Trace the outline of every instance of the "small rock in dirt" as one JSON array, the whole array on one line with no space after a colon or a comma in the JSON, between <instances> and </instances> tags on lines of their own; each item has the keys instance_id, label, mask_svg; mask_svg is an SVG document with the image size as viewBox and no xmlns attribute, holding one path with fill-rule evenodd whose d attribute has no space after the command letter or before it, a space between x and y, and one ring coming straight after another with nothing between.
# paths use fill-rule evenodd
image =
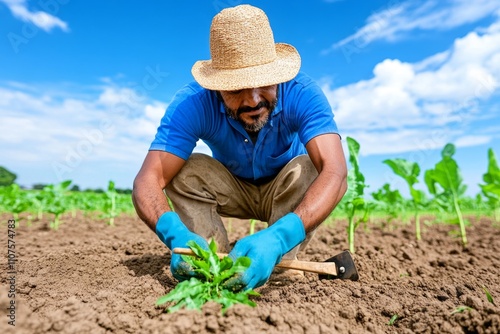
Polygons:
<instances>
[{"instance_id":1,"label":"small rock in dirt","mask_svg":"<svg viewBox=\"0 0 500 334\"><path fill-rule=\"evenodd\" d=\"M459 286L457 286L455 287L456 291L456 297L458 297L458 298L462 296L465 292L463 287Z\"/></svg>"},{"instance_id":2,"label":"small rock in dirt","mask_svg":"<svg viewBox=\"0 0 500 334\"><path fill-rule=\"evenodd\" d=\"M416 253L415 249L411 247L406 247L408 248L403 249L403 258L407 260L414 260L416 257Z\"/></svg>"},{"instance_id":3,"label":"small rock in dirt","mask_svg":"<svg viewBox=\"0 0 500 334\"><path fill-rule=\"evenodd\" d=\"M382 315L383 315L387 317L391 317L395 314L400 314L401 312L401 306L390 298L382 295L378 301L378 303L382 308Z\"/></svg>"},{"instance_id":4,"label":"small rock in dirt","mask_svg":"<svg viewBox=\"0 0 500 334\"><path fill-rule=\"evenodd\" d=\"M439 294L435 297L440 301L445 301L449 299L449 296L445 294L441 293L442 294Z\"/></svg>"},{"instance_id":5,"label":"small rock in dirt","mask_svg":"<svg viewBox=\"0 0 500 334\"><path fill-rule=\"evenodd\" d=\"M317 325L311 325L305 329L305 334L321 334L321 331L319 326Z\"/></svg>"},{"instance_id":6,"label":"small rock in dirt","mask_svg":"<svg viewBox=\"0 0 500 334\"><path fill-rule=\"evenodd\" d=\"M329 235L325 235L321 237L320 240L324 243L328 245L332 243L333 237Z\"/></svg>"},{"instance_id":7,"label":"small rock in dirt","mask_svg":"<svg viewBox=\"0 0 500 334\"><path fill-rule=\"evenodd\" d=\"M210 332L217 332L217 331L219 328L219 324L216 316L214 315L212 315L208 317L206 321L206 329Z\"/></svg>"},{"instance_id":8,"label":"small rock in dirt","mask_svg":"<svg viewBox=\"0 0 500 334\"><path fill-rule=\"evenodd\" d=\"M357 289L354 289L350 292L352 292L352 296L357 298L361 298L362 296L361 291Z\"/></svg>"},{"instance_id":9,"label":"small rock in dirt","mask_svg":"<svg viewBox=\"0 0 500 334\"><path fill-rule=\"evenodd\" d=\"M63 330L64 328L65 323L62 321L57 321L53 323L51 329L54 331L59 332Z\"/></svg>"},{"instance_id":10,"label":"small rock in dirt","mask_svg":"<svg viewBox=\"0 0 500 334\"><path fill-rule=\"evenodd\" d=\"M325 324L320 324L320 333L323 334L331 333L331 328L329 327Z\"/></svg>"},{"instance_id":11,"label":"small rock in dirt","mask_svg":"<svg viewBox=\"0 0 500 334\"><path fill-rule=\"evenodd\" d=\"M275 326L279 326L279 325L284 323L284 319L282 315L280 314L280 310L275 308L271 308L269 316L267 320L268 322L269 323Z\"/></svg>"},{"instance_id":12,"label":"small rock in dirt","mask_svg":"<svg viewBox=\"0 0 500 334\"><path fill-rule=\"evenodd\" d=\"M340 310L339 313L340 317L347 319L354 319L356 316L356 311L354 307L349 305Z\"/></svg>"},{"instance_id":13,"label":"small rock in dirt","mask_svg":"<svg viewBox=\"0 0 500 334\"><path fill-rule=\"evenodd\" d=\"M483 304L481 299L475 296L470 296L470 295L468 296L462 296L462 298L465 297L465 305L470 307L476 310L479 310L483 308Z\"/></svg>"}]
</instances>

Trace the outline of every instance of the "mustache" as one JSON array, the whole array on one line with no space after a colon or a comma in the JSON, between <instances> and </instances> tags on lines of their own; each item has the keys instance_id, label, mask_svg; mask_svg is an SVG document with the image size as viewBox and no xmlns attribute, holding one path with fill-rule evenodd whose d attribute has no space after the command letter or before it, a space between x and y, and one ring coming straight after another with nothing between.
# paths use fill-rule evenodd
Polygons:
<instances>
[{"instance_id":1,"label":"mustache","mask_svg":"<svg viewBox=\"0 0 500 334\"><path fill-rule=\"evenodd\" d=\"M254 107L242 107L238 108L236 113L238 116L242 114L242 113L254 111L258 110L264 107L270 110L270 103L267 101L261 101Z\"/></svg>"}]
</instances>

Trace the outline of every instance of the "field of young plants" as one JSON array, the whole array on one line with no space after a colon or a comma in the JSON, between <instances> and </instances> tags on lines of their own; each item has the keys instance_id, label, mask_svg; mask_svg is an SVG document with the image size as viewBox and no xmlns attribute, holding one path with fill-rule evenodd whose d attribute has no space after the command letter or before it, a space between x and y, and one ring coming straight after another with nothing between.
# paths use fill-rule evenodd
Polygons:
<instances>
[{"instance_id":1,"label":"field of young plants","mask_svg":"<svg viewBox=\"0 0 500 334\"><path fill-rule=\"evenodd\" d=\"M118 193L112 181L103 193L70 191L71 181L46 186L41 190L24 190L15 184L0 188L0 243L4 252L0 294L0 333L373 333L500 333L500 169L493 149L488 150L488 165L478 172L484 177L477 196L469 198L454 157L455 147L450 143L443 148L441 158L432 169L424 171L414 162L398 159L383 161L395 174L406 181L411 197L405 198L388 184L369 193L358 158L359 145L353 138L347 138L350 168L348 192L338 207L318 230L315 237L306 250L298 255L300 260L321 262L346 249L351 251L359 273L358 281L319 278L317 274L308 273L291 281L277 274L264 286L251 293L238 293L224 289L224 282L249 265L244 258L233 263L195 248L198 258L191 258L191 263L199 268L201 280L179 284L168 271L171 253L136 216L129 194ZM266 222L227 219L225 223L231 242L266 227Z\"/></svg>"}]
</instances>

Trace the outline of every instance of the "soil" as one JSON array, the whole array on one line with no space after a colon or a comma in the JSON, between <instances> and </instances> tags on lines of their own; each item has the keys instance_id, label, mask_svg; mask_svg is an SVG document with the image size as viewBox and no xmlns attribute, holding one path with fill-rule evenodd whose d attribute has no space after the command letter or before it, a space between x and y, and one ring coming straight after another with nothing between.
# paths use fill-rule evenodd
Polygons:
<instances>
[{"instance_id":1,"label":"soil","mask_svg":"<svg viewBox=\"0 0 500 334\"><path fill-rule=\"evenodd\" d=\"M184 310L170 314L155 305L157 298L170 291L176 284L169 270L170 252L138 218L131 216L119 216L114 227L108 226L101 220L80 215L74 218L65 217L58 231L49 230L47 221L34 222L29 228L22 220L15 237L17 256L15 279L16 294L15 327L8 325L9 300L6 293L11 275L6 275L6 256L2 256L0 307L0 333L284 333L500 333L500 308L489 301L483 287L488 289L497 305L500 301L500 228L487 218L477 219L471 216L472 226L467 229L469 245L464 251L459 239L450 234L457 226L435 224L424 228L422 241L416 242L412 226L401 223L391 224L371 223L368 230L361 228L356 231L356 251L354 257L360 276L359 281L319 279L317 274L306 273L303 280L296 282L273 280L258 290L262 296L254 298L258 305L254 308L242 305L231 307L224 316L216 303L206 304L201 312ZM300 260L323 261L347 248L345 221L322 225L306 251L299 256ZM248 221L226 221L232 242L248 233ZM7 253L7 215L0 215L2 252ZM463 312L452 312L461 306L468 306ZM387 324L395 314L397 318L392 325Z\"/></svg>"}]
</instances>

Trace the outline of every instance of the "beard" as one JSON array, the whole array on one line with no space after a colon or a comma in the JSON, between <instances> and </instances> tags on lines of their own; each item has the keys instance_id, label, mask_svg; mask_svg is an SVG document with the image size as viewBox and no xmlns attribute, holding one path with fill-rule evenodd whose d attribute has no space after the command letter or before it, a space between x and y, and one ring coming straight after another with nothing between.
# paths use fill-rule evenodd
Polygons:
<instances>
[{"instance_id":1,"label":"beard","mask_svg":"<svg viewBox=\"0 0 500 334\"><path fill-rule=\"evenodd\" d=\"M278 97L277 97L270 102L266 100L261 101L257 106L253 107L243 107L236 109L232 109L227 106L222 99L221 99L228 117L233 119L239 122L244 128L247 132L251 132L255 133L260 131L267 123L269 119L269 116L273 111L277 105ZM268 109L260 115L251 116L252 122L250 123L244 120L241 116L243 113L258 110L262 108Z\"/></svg>"}]
</instances>

